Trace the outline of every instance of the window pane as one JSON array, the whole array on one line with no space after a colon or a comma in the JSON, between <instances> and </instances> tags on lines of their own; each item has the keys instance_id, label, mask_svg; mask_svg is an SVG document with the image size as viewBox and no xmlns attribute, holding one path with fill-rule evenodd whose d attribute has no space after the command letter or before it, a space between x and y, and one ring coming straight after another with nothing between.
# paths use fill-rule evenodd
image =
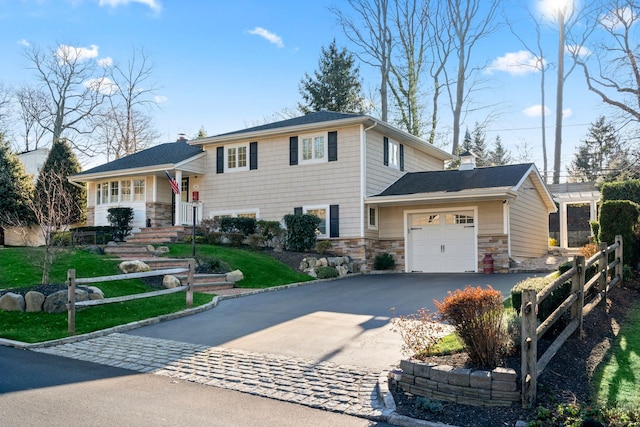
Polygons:
<instances>
[{"instance_id":1,"label":"window pane","mask_svg":"<svg viewBox=\"0 0 640 427\"><path fill-rule=\"evenodd\" d=\"M374 208L370 208L369 211L369 225L374 226L376 225L376 209Z\"/></svg>"},{"instance_id":2,"label":"window pane","mask_svg":"<svg viewBox=\"0 0 640 427\"><path fill-rule=\"evenodd\" d=\"M129 180L124 180L120 182L121 188L121 201L131 201L131 181Z\"/></svg>"},{"instance_id":3,"label":"window pane","mask_svg":"<svg viewBox=\"0 0 640 427\"><path fill-rule=\"evenodd\" d=\"M319 159L325 158L324 157L324 137L316 137L314 140L314 158Z\"/></svg>"},{"instance_id":4,"label":"window pane","mask_svg":"<svg viewBox=\"0 0 640 427\"><path fill-rule=\"evenodd\" d=\"M313 151L312 142L311 138L304 138L302 141L302 159L305 160L311 160L313 157Z\"/></svg>"},{"instance_id":5,"label":"window pane","mask_svg":"<svg viewBox=\"0 0 640 427\"><path fill-rule=\"evenodd\" d=\"M237 152L237 163L239 168L242 167L246 167L247 165L247 148L248 147L244 146L242 147L238 147Z\"/></svg>"},{"instance_id":6,"label":"window pane","mask_svg":"<svg viewBox=\"0 0 640 427\"><path fill-rule=\"evenodd\" d=\"M256 218L256 213L239 213L238 212L237 217L246 218Z\"/></svg>"},{"instance_id":7,"label":"window pane","mask_svg":"<svg viewBox=\"0 0 640 427\"><path fill-rule=\"evenodd\" d=\"M137 179L135 180L134 181L134 201L144 201L145 193L145 181L142 179Z\"/></svg>"},{"instance_id":8,"label":"window pane","mask_svg":"<svg viewBox=\"0 0 640 427\"><path fill-rule=\"evenodd\" d=\"M236 155L237 149L235 148L229 148L228 151L228 163L227 167L230 168L236 168Z\"/></svg>"},{"instance_id":9,"label":"window pane","mask_svg":"<svg viewBox=\"0 0 640 427\"><path fill-rule=\"evenodd\" d=\"M119 192L119 182L115 181L110 183L110 203L116 203L120 200L118 198Z\"/></svg>"},{"instance_id":10,"label":"window pane","mask_svg":"<svg viewBox=\"0 0 640 427\"><path fill-rule=\"evenodd\" d=\"M109 185L108 181L101 184L103 185L102 186L101 195L102 204L104 204L108 203Z\"/></svg>"},{"instance_id":11,"label":"window pane","mask_svg":"<svg viewBox=\"0 0 640 427\"><path fill-rule=\"evenodd\" d=\"M319 226L318 224L318 229L321 235L325 235L326 233L326 213L327 213L326 209L311 209L306 212L308 214L317 216L321 220Z\"/></svg>"}]
</instances>

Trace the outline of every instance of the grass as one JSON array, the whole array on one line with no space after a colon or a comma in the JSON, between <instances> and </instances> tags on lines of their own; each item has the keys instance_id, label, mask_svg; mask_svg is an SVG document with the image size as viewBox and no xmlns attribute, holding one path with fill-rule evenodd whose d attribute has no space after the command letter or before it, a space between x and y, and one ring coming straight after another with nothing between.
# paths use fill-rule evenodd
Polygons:
<instances>
[{"instance_id":1,"label":"grass","mask_svg":"<svg viewBox=\"0 0 640 427\"><path fill-rule=\"evenodd\" d=\"M240 269L243 273L244 279L236 284L237 287L259 289L299 282L314 280L311 276L294 271L271 257L262 253L243 249L237 249L221 246L198 244L196 248L196 256L219 258L229 264L232 269ZM192 244L169 244L170 251L166 256L175 257L191 257L192 251Z\"/></svg>"},{"instance_id":2,"label":"grass","mask_svg":"<svg viewBox=\"0 0 640 427\"><path fill-rule=\"evenodd\" d=\"M81 334L179 311L186 309L185 294L180 293L80 309L76 312L76 333ZM242 270L245 278L236 285L247 288L265 288L313 279L309 276L297 272L266 255L248 251L217 246L199 245L197 251L198 255L220 258L234 268ZM0 337L30 343L39 342L67 337L67 314L5 312L0 310ZM120 260L103 255L97 255L76 248L62 251L57 259L50 273L51 283L63 284L66 280L68 269L75 268L78 278L105 276L120 273L117 267ZM30 262L41 254L41 248L0 248L0 289L17 288L28 288L41 282L41 271ZM97 283L106 298L147 292L153 289L139 279ZM172 244L170 255L190 257L192 246L185 244ZM212 295L194 293L194 307L211 301Z\"/></svg>"},{"instance_id":3,"label":"grass","mask_svg":"<svg viewBox=\"0 0 640 427\"><path fill-rule=\"evenodd\" d=\"M602 407L614 407L626 410L633 408L637 409L640 403L640 306L636 306L622 324L618 335L613 342L607 357L595 373L593 383L594 387L595 401Z\"/></svg>"}]
</instances>

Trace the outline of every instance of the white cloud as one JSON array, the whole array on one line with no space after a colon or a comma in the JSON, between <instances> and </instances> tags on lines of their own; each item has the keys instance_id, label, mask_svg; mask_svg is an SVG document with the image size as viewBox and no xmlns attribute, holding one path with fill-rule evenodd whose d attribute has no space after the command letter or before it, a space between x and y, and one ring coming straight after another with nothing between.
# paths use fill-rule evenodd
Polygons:
<instances>
[{"instance_id":1,"label":"white cloud","mask_svg":"<svg viewBox=\"0 0 640 427\"><path fill-rule=\"evenodd\" d=\"M501 57L496 58L486 70L487 74L492 74L494 70L499 71L503 71L513 75L522 75L535 72L540 70L540 66L539 59L530 52L522 50L515 52L510 52Z\"/></svg>"},{"instance_id":2,"label":"white cloud","mask_svg":"<svg viewBox=\"0 0 640 427\"><path fill-rule=\"evenodd\" d=\"M98 45L91 45L90 48L82 47L76 47L65 45L60 45L57 50L56 55L61 62L78 61L82 61L86 59L90 59L94 58L98 56Z\"/></svg>"},{"instance_id":3,"label":"white cloud","mask_svg":"<svg viewBox=\"0 0 640 427\"><path fill-rule=\"evenodd\" d=\"M583 58L588 56L592 53L587 47L576 45L566 45L565 48L565 52L573 56L574 55L579 57L583 57Z\"/></svg>"},{"instance_id":4,"label":"white cloud","mask_svg":"<svg viewBox=\"0 0 640 427\"><path fill-rule=\"evenodd\" d=\"M98 65L105 68L109 67L113 65L113 59L110 57L105 57L107 58L102 58L97 61Z\"/></svg>"},{"instance_id":5,"label":"white cloud","mask_svg":"<svg viewBox=\"0 0 640 427\"><path fill-rule=\"evenodd\" d=\"M106 77L90 79L83 83L84 86L90 89L98 92L104 95L112 95L116 92L117 88L114 82Z\"/></svg>"},{"instance_id":6,"label":"white cloud","mask_svg":"<svg viewBox=\"0 0 640 427\"><path fill-rule=\"evenodd\" d=\"M522 113L528 117L541 117L542 115L543 110L542 109L542 105L538 104L527 108ZM551 114L551 110L546 106L544 108L544 115L547 116Z\"/></svg>"},{"instance_id":7,"label":"white cloud","mask_svg":"<svg viewBox=\"0 0 640 427\"><path fill-rule=\"evenodd\" d=\"M567 118L572 117L573 113L571 109L569 108L564 110L563 111L563 115L562 113L563 118Z\"/></svg>"},{"instance_id":8,"label":"white cloud","mask_svg":"<svg viewBox=\"0 0 640 427\"><path fill-rule=\"evenodd\" d=\"M155 97L154 95L154 102L157 104L162 104L167 102L168 100L169 99L165 96L160 95L156 95Z\"/></svg>"},{"instance_id":9,"label":"white cloud","mask_svg":"<svg viewBox=\"0 0 640 427\"><path fill-rule=\"evenodd\" d=\"M30 43L25 39L20 39L17 43L17 44L22 46L29 47L30 45Z\"/></svg>"},{"instance_id":10,"label":"white cloud","mask_svg":"<svg viewBox=\"0 0 640 427\"><path fill-rule=\"evenodd\" d=\"M255 27L253 30L249 30L248 33L253 35L257 35L276 45L277 47L282 48L284 47L283 41L280 37L273 33L263 28L259 27Z\"/></svg>"},{"instance_id":11,"label":"white cloud","mask_svg":"<svg viewBox=\"0 0 640 427\"><path fill-rule=\"evenodd\" d=\"M99 0L99 6L109 6L113 8L117 7L121 5L127 6L131 3L139 3L147 6L155 12L159 12L162 8L161 3L157 0Z\"/></svg>"}]
</instances>

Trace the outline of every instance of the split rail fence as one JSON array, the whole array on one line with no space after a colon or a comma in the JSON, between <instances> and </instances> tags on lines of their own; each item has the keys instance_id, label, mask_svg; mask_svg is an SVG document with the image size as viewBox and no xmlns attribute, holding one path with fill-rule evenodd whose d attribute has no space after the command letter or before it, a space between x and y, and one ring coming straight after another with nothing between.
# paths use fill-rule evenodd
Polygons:
<instances>
[{"instance_id":1,"label":"split rail fence","mask_svg":"<svg viewBox=\"0 0 640 427\"><path fill-rule=\"evenodd\" d=\"M575 256L572 268L564 273L539 292L532 290L523 290L521 311L522 321L522 339L521 343L522 355L522 406L533 406L536 401L537 379L550 361L567 339L578 329L581 337L583 333L582 326L584 316L588 315L602 300L606 300L608 291L613 287L623 282L623 245L622 236L618 235L615 239L615 243L609 246L605 243L600 244L599 251L587 260L582 256ZM570 279L572 284L569 296L561 303L559 307L538 325L537 320L538 307L542 301ZM551 326L568 312L571 320L538 360L537 342ZM585 283L586 269L597 264L597 273ZM595 287L595 296L585 305L585 294Z\"/></svg>"},{"instance_id":2,"label":"split rail fence","mask_svg":"<svg viewBox=\"0 0 640 427\"><path fill-rule=\"evenodd\" d=\"M89 278L76 278L76 269L69 269L66 282L68 291L68 301L67 305L68 315L68 334L75 334L75 317L77 307L87 307L153 297L186 291L186 305L190 308L193 304L193 280L195 268L195 259L188 259L188 266L145 272L129 273L117 275L105 276ZM92 285L103 282L143 278L178 274L187 272L187 284L174 288L131 295L93 300L77 302L75 296L76 285Z\"/></svg>"}]
</instances>

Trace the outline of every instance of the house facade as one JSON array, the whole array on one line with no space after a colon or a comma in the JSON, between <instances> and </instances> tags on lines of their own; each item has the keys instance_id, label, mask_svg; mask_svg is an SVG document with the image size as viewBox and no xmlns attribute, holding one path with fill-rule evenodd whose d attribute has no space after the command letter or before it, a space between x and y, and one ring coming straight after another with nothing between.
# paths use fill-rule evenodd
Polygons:
<instances>
[{"instance_id":1,"label":"house facade","mask_svg":"<svg viewBox=\"0 0 640 427\"><path fill-rule=\"evenodd\" d=\"M248 216L266 220L279 220L290 213L310 213L322 218L317 237L331 241L334 253L348 255L362 263L364 270L370 269L376 254L387 252L394 255L397 268L403 271L480 271L485 253L490 252L508 268L509 257L539 256L547 251L548 213L554 206L533 165L520 165L509 174L510 181L486 182L487 187L453 189L421 187L416 191L405 185L407 177L430 183L435 173L444 182L457 182L458 171L445 170L445 163L453 159L449 153L369 116L322 111L304 116L224 134L154 147L71 177L74 181L88 183L88 224L105 224L107 207L130 204L134 209L136 227L191 223L191 202L194 197L199 200L196 219L229 216ZM182 191L174 196L165 175L165 169L180 183ZM535 246L523 233L544 236ZM484 168L472 169L475 178L466 181L478 182ZM439 217L439 228L423 226L434 226ZM144 181L144 190L137 181Z\"/></svg>"}]
</instances>

